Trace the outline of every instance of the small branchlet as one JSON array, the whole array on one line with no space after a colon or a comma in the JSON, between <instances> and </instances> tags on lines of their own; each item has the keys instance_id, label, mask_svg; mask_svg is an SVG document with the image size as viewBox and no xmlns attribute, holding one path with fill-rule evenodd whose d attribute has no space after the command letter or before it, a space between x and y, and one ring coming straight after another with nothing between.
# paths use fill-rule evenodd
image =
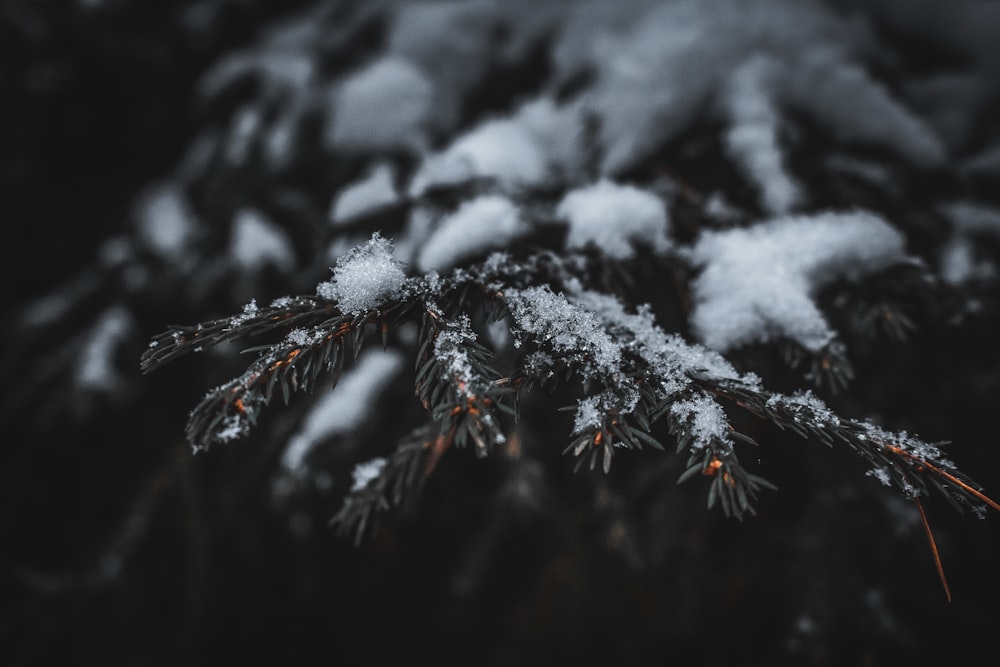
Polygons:
<instances>
[{"instance_id":1,"label":"small branchlet","mask_svg":"<svg viewBox=\"0 0 1000 667\"><path fill-rule=\"evenodd\" d=\"M827 387L833 395L846 390L854 378L854 371L847 354L847 347L840 341L835 339L817 351L808 350L793 341L783 341L781 347L785 362L792 368L797 368L806 363L807 369L804 375L819 391Z\"/></svg>"},{"instance_id":2,"label":"small branchlet","mask_svg":"<svg viewBox=\"0 0 1000 667\"><path fill-rule=\"evenodd\" d=\"M637 413L629 416L618 414L607 414L602 417L599 426L576 434L564 450L564 454L571 453L578 458L576 470L586 461L591 470L595 469L597 461L601 460L601 468L606 474L610 471L614 449L618 448L639 450L645 444L663 452L664 448L649 432L650 426L646 418Z\"/></svg>"},{"instance_id":3,"label":"small branchlet","mask_svg":"<svg viewBox=\"0 0 1000 667\"><path fill-rule=\"evenodd\" d=\"M805 438L814 439L830 447L844 445L873 465L871 474L887 485L893 485L911 499L930 495L930 488L937 490L959 511L969 507L978 513L984 504L1000 511L1000 504L986 496L981 486L959 471L951 461L945 458L941 448L946 443L926 443L904 432L889 432L872 423L838 417L813 395L805 392L789 396L767 392L732 381L703 383L706 389L719 396L733 401L737 406L782 428L790 430Z\"/></svg>"},{"instance_id":4,"label":"small branchlet","mask_svg":"<svg viewBox=\"0 0 1000 667\"><path fill-rule=\"evenodd\" d=\"M140 367L143 373L149 373L178 358L194 352L199 352L220 344L259 335L290 331L299 328L310 328L323 325L339 315L335 304L315 296L300 296L278 299L268 307L258 308L254 301L247 305L241 313L191 326L172 325L166 331L154 336L140 360Z\"/></svg>"},{"instance_id":5,"label":"small branchlet","mask_svg":"<svg viewBox=\"0 0 1000 667\"><path fill-rule=\"evenodd\" d=\"M186 429L187 437L197 451L215 444L245 437L256 424L263 408L269 404L277 391L288 404L293 392L312 391L321 375L331 373L334 386L343 371L347 344L356 360L362 348L366 328L373 327L383 331L404 317L411 306L405 302L392 304L355 315L340 313L335 304L317 297L302 296L279 300L265 309L248 306L241 314L191 327L175 326L154 338L141 359L143 372L149 372L185 354L202 350L207 347L255 335L285 333L278 343L249 348L244 352L259 353L258 358L238 377L210 391L191 413Z\"/></svg>"},{"instance_id":6,"label":"small branchlet","mask_svg":"<svg viewBox=\"0 0 1000 667\"><path fill-rule=\"evenodd\" d=\"M514 391L496 383L501 374L487 364L492 354L487 348L477 343L467 317L456 320L449 319L433 307L426 306L423 314L416 371L415 392L433 422L439 425L440 433L452 433L456 446L463 447L472 442L476 456L484 457L498 444L505 440L497 410L502 408L513 415L513 409L503 404L503 399L509 397Z\"/></svg>"},{"instance_id":7,"label":"small branchlet","mask_svg":"<svg viewBox=\"0 0 1000 667\"><path fill-rule=\"evenodd\" d=\"M748 472L740 464L735 451L734 440L739 440L751 445L758 446L753 439L737 431L728 423L724 437L713 435L707 438L697 433L693 415L660 409L668 414L668 429L677 442L677 454L687 449L689 454L684 471L677 480L678 484L700 475L710 478L707 505L710 509L718 502L726 516L742 519L744 513L755 514L753 504L762 489L777 490L775 486L766 479Z\"/></svg>"},{"instance_id":8,"label":"small branchlet","mask_svg":"<svg viewBox=\"0 0 1000 667\"><path fill-rule=\"evenodd\" d=\"M359 545L377 513L401 505L418 493L444 451L451 446L451 438L447 435L434 435L434 424L429 424L416 429L399 443L390 456L386 458L377 475L363 484L355 486L344 498L341 506L328 523L342 536L353 535L354 543Z\"/></svg>"}]
</instances>

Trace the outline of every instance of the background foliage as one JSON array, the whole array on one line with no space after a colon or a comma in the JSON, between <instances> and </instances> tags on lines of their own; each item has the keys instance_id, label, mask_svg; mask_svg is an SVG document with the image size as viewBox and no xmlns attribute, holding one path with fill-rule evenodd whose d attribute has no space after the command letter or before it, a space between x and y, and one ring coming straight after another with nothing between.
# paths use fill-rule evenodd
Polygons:
<instances>
[{"instance_id":1,"label":"background foliage","mask_svg":"<svg viewBox=\"0 0 1000 667\"><path fill-rule=\"evenodd\" d=\"M121 260L114 240L135 233L136 211L169 176L205 128L225 125L247 92L238 88L206 101L198 81L222 55L266 39L269 29L315 3L238 0L163 2L13 2L0 9L0 195L6 218L2 413L0 644L6 665L46 664L87 655L111 664L195 664L312 658L382 662L389 657L481 664L658 663L691 655L707 665L733 661L802 664L898 664L916 659L956 661L990 649L997 618L996 520L956 514L939 496L924 502L955 599L944 599L918 516L909 503L864 476L864 464L749 418L737 426L762 445L758 471L781 490L761 493L756 515L739 522L705 508L705 486L662 484L683 472L684 459L649 450L617 458L609 475L574 468L562 454L573 415L553 412L561 397L524 406L524 440L539 443L529 459L500 455L477 461L467 450L443 457L416 502L380 517L377 530L357 547L326 526L341 500L321 483L291 488L275 482L283 445L306 410L302 402L267 415L263 432L192 457L182 426L205 390L241 373L247 362L230 351L171 364L151 376L140 376L137 360L151 338L171 323L192 323L239 312L245 302L311 291L328 274L321 220L332 192L361 172L359 163L331 165L307 150L288 174L274 180L254 168L218 170L203 181L199 202L209 235L188 274L148 249ZM877 76L935 129L951 156L944 167L925 171L872 145L842 150L904 174L895 187L874 187L856 172L824 170L812 157L844 148L839 138L807 117L785 119L796 138L788 161L817 203L860 203L907 221L910 250L934 262L949 239L939 203L965 198L1000 207L997 171L977 160L1000 141L997 53L965 4L914 3L907 12L888 2L836 4L841 11L859 4L873 29ZM915 327L901 343L882 336L850 348L856 379L830 402L845 416L871 416L932 441L949 440L948 454L994 494L1000 486L992 416L1000 391L996 273L924 297L901 280L878 283L892 300L911 304ZM750 211L754 192L724 155L717 123L699 118L670 139L668 169L697 194L719 189ZM225 263L224 219L247 202L267 212L283 227L297 253L295 270L277 264L243 274ZM96 392L72 380L87 336L111 304L128 303L128 326L113 354L118 383ZM403 382L383 395L375 417L343 445L378 452L405 435L403 419L420 408ZM472 118L498 107L534 70L501 69L463 107ZM844 331L877 295L869 285L824 294L834 328ZM741 360L785 391L801 384L778 350L748 349ZM24 314L55 293L73 305L43 327ZM975 256L988 265L998 258L997 236L976 236ZM348 53L367 53L378 40L377 20L370 34L362 29ZM681 199L673 219L680 229L694 216ZM533 504L514 501L525 484L535 490Z\"/></svg>"}]
</instances>

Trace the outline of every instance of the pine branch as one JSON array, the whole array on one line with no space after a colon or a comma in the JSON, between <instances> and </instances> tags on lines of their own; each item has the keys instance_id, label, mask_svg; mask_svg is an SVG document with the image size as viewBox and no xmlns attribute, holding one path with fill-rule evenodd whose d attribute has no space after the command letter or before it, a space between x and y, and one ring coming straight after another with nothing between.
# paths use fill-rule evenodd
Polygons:
<instances>
[{"instance_id":1,"label":"pine branch","mask_svg":"<svg viewBox=\"0 0 1000 667\"><path fill-rule=\"evenodd\" d=\"M245 437L258 420L262 409L269 404L277 391L287 405L293 392L311 391L321 375L331 373L335 385L343 370L348 343L355 360L362 349L367 328L374 325L382 334L384 340L390 327L398 325L411 306L405 302L355 315L335 314L308 328L294 328L280 343L248 349L261 354L239 377L211 390L191 413L186 429L187 437L197 451L213 444ZM289 311L284 311L281 306L271 307L266 314L233 324L233 318L216 321L205 327L189 327L185 330L193 333L193 337L180 336L175 338L170 331L157 337L168 342L162 356L148 357L150 370L195 348L192 341L203 339L200 331L209 331L204 336L205 343L212 344L234 339L250 332L258 333L287 327L288 322L302 323L336 311L330 303L315 303L304 312L299 310L310 298L301 297L288 301Z\"/></svg>"},{"instance_id":2,"label":"pine branch","mask_svg":"<svg viewBox=\"0 0 1000 667\"><path fill-rule=\"evenodd\" d=\"M270 307L192 327L175 327L159 336L142 358L148 371L201 346L294 327L279 343L251 349L261 354L241 376L211 391L190 415L186 434L196 449L246 436L277 391L287 403L293 391L310 391L321 374L332 373L335 384L343 368L349 344L356 359L369 327L380 331L385 345L390 331L405 322L420 321L415 357L415 394L427 412L437 445L429 446L434 462L447 448L470 445L480 458L506 439L501 413L517 418L519 398L536 386L552 390L561 382L573 382L582 395L577 404L576 422L565 452L574 454L582 464L609 472L616 448L639 449L644 445L662 449L652 425L664 416L678 451L689 450L681 482L700 474L710 478L708 506L719 504L726 515L738 518L750 512L761 490L776 487L741 467L735 449L736 441L757 444L732 427L718 397L782 427L831 446L846 445L873 465L871 474L913 499L936 487L955 507L996 505L932 445L904 433L888 433L871 423L839 418L811 393L785 395L768 392L755 376L741 375L720 355L662 330L646 306L630 313L619 298L586 290L580 278L590 276L586 254L557 255L543 250L517 261L500 253L475 266L421 279L410 279L377 307L345 315L336 303L321 297L297 297L278 301ZM468 312L478 304L488 321L511 321L515 350L513 371L505 376L490 365L494 353L480 343ZM842 388L850 372L843 346L835 341L811 357L816 381ZM388 507L380 493L367 499L351 496L357 509L337 522L362 528L373 509ZM387 467L386 475L394 476L401 463ZM557 293L548 284L562 285L566 291Z\"/></svg>"},{"instance_id":3,"label":"pine branch","mask_svg":"<svg viewBox=\"0 0 1000 667\"><path fill-rule=\"evenodd\" d=\"M319 326L338 320L339 312L334 304L315 296L284 297L266 308L258 308L253 301L239 314L190 326L172 325L168 330L153 337L148 347L141 356L141 369L143 373L149 373L176 359L193 352L199 352L216 345L257 335L289 331L295 328L305 328Z\"/></svg>"},{"instance_id":4,"label":"pine branch","mask_svg":"<svg viewBox=\"0 0 1000 667\"><path fill-rule=\"evenodd\" d=\"M472 440L477 456L486 456L494 445L505 440L496 409L504 405L500 400L509 397L513 390L496 383L501 375L486 363L492 355L489 350L476 342L476 335L470 328L468 317L458 320L450 320L433 307L425 307L417 357L416 394L434 422L439 424L440 433L452 433L457 446L462 447Z\"/></svg>"},{"instance_id":5,"label":"pine branch","mask_svg":"<svg viewBox=\"0 0 1000 667\"><path fill-rule=\"evenodd\" d=\"M449 435L435 435L435 424L426 424L411 433L397 445L394 451L383 463L377 475L363 484L357 485L344 497L341 507L330 520L329 524L342 536L352 535L356 544L360 543L377 513L400 505L416 495L427 479L444 451L450 447L453 437Z\"/></svg>"},{"instance_id":6,"label":"pine branch","mask_svg":"<svg viewBox=\"0 0 1000 667\"><path fill-rule=\"evenodd\" d=\"M963 473L949 460L945 458L940 448L944 443L926 443L904 432L889 432L869 422L838 417L813 395L806 393L789 396L767 392L732 381L715 381L702 378L700 382L708 391L732 401L740 407L784 429L788 429L805 438L815 439L828 446L845 445L872 465L871 474L887 485L894 485L910 499L930 495L929 487L936 489L958 510L969 507L981 515L983 503L1000 511L1000 505L985 495L983 488Z\"/></svg>"}]
</instances>

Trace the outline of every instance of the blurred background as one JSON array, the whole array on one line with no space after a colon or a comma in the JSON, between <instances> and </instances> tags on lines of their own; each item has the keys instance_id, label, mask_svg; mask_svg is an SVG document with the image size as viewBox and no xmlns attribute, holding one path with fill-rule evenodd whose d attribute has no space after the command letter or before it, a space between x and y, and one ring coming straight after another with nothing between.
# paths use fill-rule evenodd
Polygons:
<instances>
[{"instance_id":1,"label":"blurred background","mask_svg":"<svg viewBox=\"0 0 1000 667\"><path fill-rule=\"evenodd\" d=\"M312 293L337 255L372 229L333 227L328 211L333 194L366 171L370 158L328 148L315 110L320 82L338 80L384 48L389 3L240 0L5 0L0 6L0 201L4 224L0 428L0 663L20 667L92 659L106 665L159 665L312 660L382 663L391 658L479 665L616 664L724 664L881 665L965 659L992 650L1000 588L998 518L958 514L939 497L924 502L955 600L947 604L915 508L865 477L862 463L759 423L738 424L762 444L760 472L778 486L743 523L706 509L703 487L672 484L683 463L652 455L622 457L609 476L572 472L572 461L560 456L570 422L551 419L548 402L528 407L524 419L539 448L531 462L447 456L415 505L382 517L374 534L357 546L325 525L339 505L340 472L295 485L275 473L285 443L306 411L304 402L274 412L249 439L194 456L183 436L186 417L205 391L240 372L247 362L228 347L140 376L138 361L150 338L172 324L189 324L238 312L251 297L263 304L283 294ZM866 27L875 76L931 126L949 151L948 164L928 173L869 149L838 149L836 137L796 117L791 162L819 202L874 207L913 222L907 233L915 252L936 261L948 240L934 207L959 197L1000 208L1000 15L997 3L841 2L828 5ZM906 343L876 342L857 352L855 385L833 403L847 415L871 415L933 441L950 440L949 456L996 497L1000 492L1000 463L993 419L1000 390L996 276L989 267L1000 254L1000 233L970 234L977 275L952 287L974 307L928 303ZM453 127L465 127L545 77L548 32L541 30L527 46L510 46L503 30L485 32L509 50L463 90ZM712 122L698 120L671 139L670 174L698 189L716 183L739 205L744 189L723 157ZM420 411L406 382L383 393L369 423L337 445L354 453L401 437L395 418ZM512 483L534 488L528 507L506 501ZM838 317L849 319L851 302L871 295L844 289ZM645 5L638 1L608 11L607 22ZM315 466L339 471L345 462L334 452ZM394 155L398 170L412 168L413 156ZM816 156L847 156L831 168ZM883 180L871 168L903 174ZM371 223L399 229L400 219Z\"/></svg>"}]
</instances>

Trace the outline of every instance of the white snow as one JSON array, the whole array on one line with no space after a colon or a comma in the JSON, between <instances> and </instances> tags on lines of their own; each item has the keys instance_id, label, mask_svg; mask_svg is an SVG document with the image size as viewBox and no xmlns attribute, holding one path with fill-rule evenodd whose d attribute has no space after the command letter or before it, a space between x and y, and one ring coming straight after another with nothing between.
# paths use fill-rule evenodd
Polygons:
<instances>
[{"instance_id":1,"label":"white snow","mask_svg":"<svg viewBox=\"0 0 1000 667\"><path fill-rule=\"evenodd\" d=\"M233 221L229 249L229 256L235 265L246 271L258 271L266 266L272 266L286 272L295 268L295 254L291 241L285 232L256 209L244 208L237 212Z\"/></svg>"},{"instance_id":2,"label":"white snow","mask_svg":"<svg viewBox=\"0 0 1000 667\"><path fill-rule=\"evenodd\" d=\"M433 108L428 111L433 114L435 128L450 128L458 121L463 93L478 82L495 55L490 43L489 30L496 25L495 15L498 3L473 2L398 3L389 28L387 50L396 57L412 63L426 76L434 99Z\"/></svg>"},{"instance_id":3,"label":"white snow","mask_svg":"<svg viewBox=\"0 0 1000 667\"><path fill-rule=\"evenodd\" d=\"M629 314L615 297L584 290L580 285L570 280L567 296L554 294L548 288L538 287L521 290L507 290L506 295L516 324L515 336L527 333L561 353L583 354L584 374L599 375L610 388L578 401L573 430L574 434L601 427L606 414L630 414L638 404L639 393L624 372L624 354L634 355L645 361L659 386L661 397L669 399L691 388L691 377L701 376L719 380L733 380L752 390L761 390L759 378L753 374L741 375L719 354L665 332L657 326L648 307L640 307L635 314ZM699 393L675 400L671 408L674 416L687 424L694 437L693 446L700 447L712 442L731 443L729 423L723 407L710 395ZM530 367L542 372L552 364L547 354L529 360Z\"/></svg>"},{"instance_id":4,"label":"white snow","mask_svg":"<svg viewBox=\"0 0 1000 667\"><path fill-rule=\"evenodd\" d=\"M562 294L556 294L546 286L534 286L524 289L507 289L504 296L518 329L558 352L584 357L586 373L608 377L617 376L620 372L621 348L607 332L598 317L583 307L573 304Z\"/></svg>"},{"instance_id":5,"label":"white snow","mask_svg":"<svg viewBox=\"0 0 1000 667\"><path fill-rule=\"evenodd\" d=\"M574 418L572 433L574 435L598 429L604 426L605 417L612 414L617 415L625 415L633 412L638 403L639 393L629 388L623 391L620 387L603 391L599 393L579 400Z\"/></svg>"},{"instance_id":6,"label":"white snow","mask_svg":"<svg viewBox=\"0 0 1000 667\"><path fill-rule=\"evenodd\" d=\"M829 49L812 48L804 52L798 66L785 68L786 77L783 95L790 105L806 108L828 126L840 139L857 140L888 146L918 165L929 166L940 164L945 157L945 149L941 141L925 122L893 98L883 86L874 80L862 66Z\"/></svg>"},{"instance_id":7,"label":"white snow","mask_svg":"<svg viewBox=\"0 0 1000 667\"><path fill-rule=\"evenodd\" d=\"M342 190L331 206L330 217L331 222L336 225L345 224L353 219L390 205L399 201L399 194L394 183L394 175L393 168L388 164L379 164L374 167L366 177L354 183Z\"/></svg>"},{"instance_id":8,"label":"white snow","mask_svg":"<svg viewBox=\"0 0 1000 667\"><path fill-rule=\"evenodd\" d=\"M940 272L943 279L953 285L958 285L977 278L988 278L992 276L993 272L988 264L977 262L974 253L974 247L968 239L956 236L945 243L940 252Z\"/></svg>"},{"instance_id":9,"label":"white snow","mask_svg":"<svg viewBox=\"0 0 1000 667\"><path fill-rule=\"evenodd\" d=\"M571 107L560 108L549 98L543 97L524 104L512 116L488 120L455 139L446 149L427 157L411 181L409 191L412 196L419 196L433 186L453 185L477 178L491 178L508 188L543 184L560 175L571 174L579 170L583 157L578 109Z\"/></svg>"},{"instance_id":10,"label":"white snow","mask_svg":"<svg viewBox=\"0 0 1000 667\"><path fill-rule=\"evenodd\" d=\"M658 252L663 252L670 247L668 217L663 201L655 194L630 185L621 185L605 179L594 184L576 189L566 194L557 207L556 216L568 222L569 227L566 242L567 250L581 249L592 245L609 258L623 260L634 256L633 243L645 243Z\"/></svg>"},{"instance_id":11,"label":"white snow","mask_svg":"<svg viewBox=\"0 0 1000 667\"><path fill-rule=\"evenodd\" d=\"M420 250L417 259L417 267L422 271L436 270L441 271L452 267L464 259L489 249L502 248L528 228L521 218L519 209L509 198L498 195L484 195L461 204L457 211L443 219Z\"/></svg>"},{"instance_id":12,"label":"white snow","mask_svg":"<svg viewBox=\"0 0 1000 667\"><path fill-rule=\"evenodd\" d=\"M403 367L403 357L399 352L375 350L362 354L356 366L346 371L335 388L322 396L311 407L298 431L292 435L282 456L281 463L286 470L295 473L302 473L306 466L305 462L310 453L319 445L333 437L351 432L368 419L372 413L378 397L391 383Z\"/></svg>"},{"instance_id":13,"label":"white snow","mask_svg":"<svg viewBox=\"0 0 1000 667\"><path fill-rule=\"evenodd\" d=\"M332 93L333 116L328 120L325 132L325 143L330 149L385 150L403 150L421 154L426 148L426 122L435 102L433 85L421 71L410 62L393 56L388 56L372 63L343 82L340 88Z\"/></svg>"},{"instance_id":14,"label":"white snow","mask_svg":"<svg viewBox=\"0 0 1000 667\"><path fill-rule=\"evenodd\" d=\"M581 93L579 101L600 116L604 174L621 174L687 127L700 112L709 111L734 89L744 90L768 79L741 67L760 55L772 60L780 74L773 79L774 89L757 88L742 115L752 118L758 134L752 142L764 152L751 159L773 162L773 143L765 139L767 107L794 106L817 117L839 136L885 145L922 164L938 163L944 155L941 143L922 121L897 101L861 67L867 56L863 32L818 0L678 0L660 3L630 3L610 10L599 2L576 2L554 60L564 78L589 67L594 73L594 84ZM749 163L752 153L747 152L741 160Z\"/></svg>"},{"instance_id":15,"label":"white snow","mask_svg":"<svg viewBox=\"0 0 1000 667\"><path fill-rule=\"evenodd\" d=\"M572 181L580 177L583 169L587 150L584 139L583 109L579 103L572 103L560 106L550 97L543 96L521 105L514 120L530 134L536 146L546 161L546 179L563 179Z\"/></svg>"},{"instance_id":16,"label":"white snow","mask_svg":"<svg viewBox=\"0 0 1000 667\"><path fill-rule=\"evenodd\" d=\"M799 187L786 172L778 136L778 131L782 121L773 96L775 80L782 73L773 58L760 56L751 59L737 68L722 89L721 103L729 121L723 137L726 149L742 170L746 178L760 190L765 211L772 215L788 213L802 198Z\"/></svg>"},{"instance_id":17,"label":"white snow","mask_svg":"<svg viewBox=\"0 0 1000 667\"><path fill-rule=\"evenodd\" d=\"M188 202L178 186L171 183L165 183L146 192L139 201L136 219L137 231L140 242L149 250L166 260L181 260L187 252L197 225L194 215Z\"/></svg>"},{"instance_id":18,"label":"white snow","mask_svg":"<svg viewBox=\"0 0 1000 667\"><path fill-rule=\"evenodd\" d=\"M574 424L572 430L572 434L574 435L601 428L606 412L602 403L604 393L591 396L579 400L577 410L574 417Z\"/></svg>"},{"instance_id":19,"label":"white snow","mask_svg":"<svg viewBox=\"0 0 1000 667\"><path fill-rule=\"evenodd\" d=\"M944 456L944 452L935 444L925 442L905 431L893 432L887 431L875 424L867 422L858 422L864 428L864 433L861 437L877 445L884 446L890 445L900 449L916 459L948 468L954 468L954 462Z\"/></svg>"},{"instance_id":20,"label":"white snow","mask_svg":"<svg viewBox=\"0 0 1000 667\"><path fill-rule=\"evenodd\" d=\"M505 119L490 121L477 127L459 138L443 152L429 157L411 181L410 195L419 196L432 186L453 185L477 178L493 178L508 186L529 183L541 183L547 176L546 157L529 132L515 121Z\"/></svg>"},{"instance_id":21,"label":"white snow","mask_svg":"<svg viewBox=\"0 0 1000 667\"><path fill-rule=\"evenodd\" d=\"M226 443L244 437L248 434L250 427L249 422L244 415L234 414L225 417L222 422L221 427L212 437L219 442ZM196 444L195 449L201 448L201 446Z\"/></svg>"},{"instance_id":22,"label":"white snow","mask_svg":"<svg viewBox=\"0 0 1000 667\"><path fill-rule=\"evenodd\" d=\"M696 394L690 397L674 401L670 406L671 415L679 421L684 423L693 437L691 448L696 449L703 448L711 443L732 444L731 431L727 415L721 405L708 395L702 394Z\"/></svg>"},{"instance_id":23,"label":"white snow","mask_svg":"<svg viewBox=\"0 0 1000 667\"><path fill-rule=\"evenodd\" d=\"M129 336L134 325L132 315L121 305L112 305L102 313L95 324L86 335L86 341L79 355L79 361L76 371L76 383L79 388L91 390L109 390L115 388L121 381L120 373L116 370L114 360L115 351Z\"/></svg>"},{"instance_id":24,"label":"white snow","mask_svg":"<svg viewBox=\"0 0 1000 667\"><path fill-rule=\"evenodd\" d=\"M740 214L738 209L728 202L724 194L719 191L713 191L705 197L702 203L702 213L713 221L721 223L731 223L738 218Z\"/></svg>"},{"instance_id":25,"label":"white snow","mask_svg":"<svg viewBox=\"0 0 1000 667\"><path fill-rule=\"evenodd\" d=\"M465 343L477 340L477 334L472 330L470 318L464 313L455 323L456 327L443 329L434 340L434 355L437 360L445 365L450 380L460 393L467 396L474 396L481 392L485 389L474 370L466 348Z\"/></svg>"},{"instance_id":26,"label":"white snow","mask_svg":"<svg viewBox=\"0 0 1000 667\"><path fill-rule=\"evenodd\" d=\"M791 395L779 394L772 394L765 405L770 409L784 409L792 416L793 420L800 423L805 422L824 427L830 427L837 428L840 424L840 419L822 400L809 390L795 392Z\"/></svg>"},{"instance_id":27,"label":"white snow","mask_svg":"<svg viewBox=\"0 0 1000 667\"><path fill-rule=\"evenodd\" d=\"M413 63L425 74L433 85L433 105L431 111L431 124L437 132L451 132L460 121L466 94L485 78L490 68L518 62L563 11L550 3L533 0L471 0L460 2L412 2L394 3L392 20L388 29L387 50L396 56Z\"/></svg>"},{"instance_id":28,"label":"white snow","mask_svg":"<svg viewBox=\"0 0 1000 667\"><path fill-rule=\"evenodd\" d=\"M625 372L626 354L646 362L662 398L671 399L691 388L694 377L736 381L750 390L762 390L759 378L752 374L741 375L718 353L665 332L656 324L650 309L643 305L633 314L627 313L622 303L614 297L585 290L576 280L567 282L567 294L555 294L547 287L532 287L521 290L507 288L504 293L514 320L515 348L525 334L543 346L542 352L530 354L525 363L533 372L543 374L552 367L552 359L544 351L546 346L557 353L576 358L584 378L598 378L609 388L579 401L574 422L574 434L600 427L606 414L630 414L638 404L639 395L634 382ZM732 442L725 410L711 396L698 394L680 399L673 408L675 416L687 422L695 437L695 446L703 446L711 440L721 443Z\"/></svg>"},{"instance_id":29,"label":"white snow","mask_svg":"<svg viewBox=\"0 0 1000 667\"><path fill-rule=\"evenodd\" d=\"M694 307L691 317L692 327L699 339L710 348L724 350L755 342L766 342L779 338L789 338L812 350L819 350L835 335L812 299L822 286L842 277L853 279L906 259L903 236L878 216L863 210L777 218L752 227L704 233L690 251L690 259L703 270L692 283Z\"/></svg>"},{"instance_id":30,"label":"white snow","mask_svg":"<svg viewBox=\"0 0 1000 667\"><path fill-rule=\"evenodd\" d=\"M242 311L238 314L233 316L229 319L229 326L232 328L238 327L250 319L257 316L260 311L255 299L251 299L248 303L244 304Z\"/></svg>"},{"instance_id":31,"label":"white snow","mask_svg":"<svg viewBox=\"0 0 1000 667\"><path fill-rule=\"evenodd\" d=\"M319 296L337 303L342 312L356 314L373 309L388 299L398 295L406 282L406 275L397 261L393 257L392 243L376 232L369 241L354 248L345 256L340 258L333 269L333 278L319 285L316 290Z\"/></svg>"},{"instance_id":32,"label":"white snow","mask_svg":"<svg viewBox=\"0 0 1000 667\"><path fill-rule=\"evenodd\" d=\"M742 375L719 353L697 344L689 343L677 335L667 333L657 325L648 305L640 305L634 314L626 312L622 303L612 296L574 288L571 295L573 302L602 319L606 329L615 332L625 350L642 358L659 378L664 396L671 397L689 386L691 376L706 376L718 379L729 379L736 380L750 387L759 388L759 378L750 374Z\"/></svg>"},{"instance_id":33,"label":"white snow","mask_svg":"<svg viewBox=\"0 0 1000 667\"><path fill-rule=\"evenodd\" d=\"M892 486L892 481L889 473L886 467L882 466L877 466L866 472L867 475L874 477L880 481L882 485L889 487Z\"/></svg>"},{"instance_id":34,"label":"white snow","mask_svg":"<svg viewBox=\"0 0 1000 667\"><path fill-rule=\"evenodd\" d=\"M357 464L352 471L352 483L351 492L355 492L365 488L370 482L379 476L387 463L387 459L383 457L378 457Z\"/></svg>"}]
</instances>

